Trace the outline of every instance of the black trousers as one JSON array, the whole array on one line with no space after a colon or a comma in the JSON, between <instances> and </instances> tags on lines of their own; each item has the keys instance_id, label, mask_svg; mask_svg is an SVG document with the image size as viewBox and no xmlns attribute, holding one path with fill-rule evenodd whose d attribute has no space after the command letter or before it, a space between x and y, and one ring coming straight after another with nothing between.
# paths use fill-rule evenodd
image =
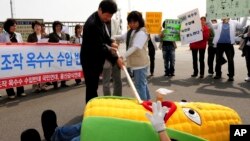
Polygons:
<instances>
[{"instance_id":1,"label":"black trousers","mask_svg":"<svg viewBox=\"0 0 250 141\"><path fill-rule=\"evenodd\" d=\"M199 71L198 70L198 53L199 51L199 55L200 71L200 75L204 75L205 64L204 57L205 53L205 49L192 49L193 66L193 74L196 75L197 75Z\"/></svg>"},{"instance_id":2,"label":"black trousers","mask_svg":"<svg viewBox=\"0 0 250 141\"><path fill-rule=\"evenodd\" d=\"M81 82L81 79L75 79L75 81L77 84Z\"/></svg>"},{"instance_id":3,"label":"black trousers","mask_svg":"<svg viewBox=\"0 0 250 141\"><path fill-rule=\"evenodd\" d=\"M54 82L52 82L52 83L54 87L54 88L58 88L58 82L56 81ZM66 81L61 81L61 86L66 85Z\"/></svg>"},{"instance_id":4,"label":"black trousers","mask_svg":"<svg viewBox=\"0 0 250 141\"><path fill-rule=\"evenodd\" d=\"M86 90L86 103L93 98L98 97L98 92L97 94L99 79L100 74L101 76L102 70L103 69L93 68L87 67L83 67L84 76L85 80Z\"/></svg>"},{"instance_id":5,"label":"black trousers","mask_svg":"<svg viewBox=\"0 0 250 141\"><path fill-rule=\"evenodd\" d=\"M208 66L208 73L213 74L214 72L214 62L216 54L216 48L212 47L214 46L209 46L208 49L208 58L207 62Z\"/></svg>"},{"instance_id":6,"label":"black trousers","mask_svg":"<svg viewBox=\"0 0 250 141\"><path fill-rule=\"evenodd\" d=\"M216 76L220 76L220 78L222 74L221 69L221 62L223 62L223 53L225 52L228 62L228 76L230 77L234 77L234 58L235 52L232 44L226 43L219 43L217 44L216 59L216 69L215 67L216 72Z\"/></svg>"},{"instance_id":7,"label":"black trousers","mask_svg":"<svg viewBox=\"0 0 250 141\"><path fill-rule=\"evenodd\" d=\"M245 46L244 49L245 47L244 52L245 50L245 55L246 63L248 74L247 74L249 78L250 76L250 46Z\"/></svg>"},{"instance_id":8,"label":"black trousers","mask_svg":"<svg viewBox=\"0 0 250 141\"><path fill-rule=\"evenodd\" d=\"M10 96L14 96L15 94L14 88L8 88L7 90L6 88L7 95ZM23 92L24 94L24 87L22 86L20 87L16 87L17 95L18 96L20 96Z\"/></svg>"},{"instance_id":9,"label":"black trousers","mask_svg":"<svg viewBox=\"0 0 250 141\"><path fill-rule=\"evenodd\" d=\"M150 73L153 74L154 73L155 63L155 50L154 46L148 46L148 53L150 60Z\"/></svg>"}]
</instances>

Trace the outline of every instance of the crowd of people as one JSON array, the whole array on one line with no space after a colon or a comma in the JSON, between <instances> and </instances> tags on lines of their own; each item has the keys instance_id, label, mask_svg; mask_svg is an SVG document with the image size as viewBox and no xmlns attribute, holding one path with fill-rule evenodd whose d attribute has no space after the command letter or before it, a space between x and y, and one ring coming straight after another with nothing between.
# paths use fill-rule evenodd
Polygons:
<instances>
[{"instance_id":1,"label":"crowd of people","mask_svg":"<svg viewBox=\"0 0 250 141\"><path fill-rule=\"evenodd\" d=\"M162 52L164 63L164 76L169 77L175 76L175 51L177 47L176 42L161 40L165 37L163 32L159 35L146 33L143 16L136 11L132 11L128 16L127 22L130 29L125 34L121 34L121 29L118 21L114 19L111 20L107 19L110 15L101 14L100 16L105 22L101 23L99 19L95 19L99 13L97 12L93 15L91 20L96 20L99 25L95 23L90 23L90 26L98 26L94 29L89 27L87 20L84 26L87 28L83 29L83 25L77 24L75 27L75 34L71 36L63 30L64 26L60 21L54 21L52 26L53 32L48 34L45 31L45 25L37 21L33 22L31 26L34 32L29 35L27 41L32 43L48 37L48 42L57 43L61 41L66 41L77 44L82 44L81 55L81 59L83 70L85 74L85 82L87 87L86 96L87 94L86 102L90 99L97 96L97 92L99 77L101 74L103 82L103 93L105 96L109 95L122 96L121 65L125 61L132 78L134 76L134 82L140 97L144 100L149 100L150 96L147 85L147 77L152 77L154 74L155 52L158 48L162 50ZM199 78L204 78L205 72L205 57L206 49L208 52L208 58L207 62L208 68L208 75L216 79L220 79L222 75L221 68L223 64L228 63L228 81L234 81L235 70L234 67L234 53L235 35L237 30L241 30L246 26L247 16L243 19L242 23L237 22L228 18L224 18L219 23L215 20L206 19L206 17L201 17L203 40L189 44L192 52L193 66L193 72L191 77L196 77L200 74ZM16 32L17 22L13 19L7 19L2 26L0 24L0 42L15 42L19 43L24 42L21 34ZM245 56L248 73L245 81L250 82L249 44L249 27L248 25L242 36L244 47L242 56ZM57 81L50 83L33 84L32 88L35 93L45 92L47 91L46 87L52 84L55 90L59 88ZM16 93L12 87L5 90L10 99L13 99L17 96L25 96L27 95L24 90L24 86L16 87ZM119 46L120 42L125 42L126 46L126 53L120 59L111 52L109 50L114 48L119 50ZM70 87L66 84L66 81L61 81L60 88ZM96 52L101 59L93 59L92 52ZM103 40L105 40L104 47L101 49L97 48ZM82 80L80 79L75 79L76 85L81 84ZM110 80L113 80L113 91L111 94ZM162 25L163 31L166 25L164 20ZM99 30L101 30L107 34L100 33ZM103 26L105 30L99 29ZM160 42L158 47L156 42ZM115 63L117 58L119 63ZM224 57L224 53L225 51L226 59ZM108 10L104 9L104 13ZM214 59L216 63L214 67Z\"/></svg>"}]
</instances>

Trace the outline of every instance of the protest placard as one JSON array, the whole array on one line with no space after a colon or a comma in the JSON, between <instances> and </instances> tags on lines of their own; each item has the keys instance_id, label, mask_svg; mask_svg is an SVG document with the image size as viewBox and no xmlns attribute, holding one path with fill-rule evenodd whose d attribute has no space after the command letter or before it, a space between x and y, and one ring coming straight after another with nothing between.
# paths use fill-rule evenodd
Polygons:
<instances>
[{"instance_id":1,"label":"protest placard","mask_svg":"<svg viewBox=\"0 0 250 141\"><path fill-rule=\"evenodd\" d=\"M180 29L181 25L180 24L180 20L176 19L166 19L165 21L165 25L163 33L164 35L163 41L180 41Z\"/></svg>"},{"instance_id":2,"label":"protest placard","mask_svg":"<svg viewBox=\"0 0 250 141\"><path fill-rule=\"evenodd\" d=\"M203 39L203 36L201 23L200 18L199 11L198 9L194 9L179 16L178 17L181 21L181 28L180 32L181 40L182 45L191 43L199 41Z\"/></svg>"},{"instance_id":3,"label":"protest placard","mask_svg":"<svg viewBox=\"0 0 250 141\"><path fill-rule=\"evenodd\" d=\"M149 34L159 34L161 33L162 17L162 12L146 12L146 29Z\"/></svg>"},{"instance_id":4,"label":"protest placard","mask_svg":"<svg viewBox=\"0 0 250 141\"><path fill-rule=\"evenodd\" d=\"M82 70L80 62L80 45L70 44L63 44L55 43L57 44L41 43L38 44L34 43L18 43L9 45L2 43L0 46L0 58L1 56L0 63L0 89L21 86L31 84L46 82L74 79L81 78L82 76Z\"/></svg>"}]
</instances>

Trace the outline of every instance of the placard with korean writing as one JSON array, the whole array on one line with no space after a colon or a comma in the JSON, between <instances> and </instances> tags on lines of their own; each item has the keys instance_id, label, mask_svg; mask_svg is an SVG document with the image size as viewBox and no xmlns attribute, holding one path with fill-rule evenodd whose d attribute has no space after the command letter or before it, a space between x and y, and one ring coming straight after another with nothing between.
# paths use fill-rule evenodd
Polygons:
<instances>
[{"instance_id":1,"label":"placard with korean writing","mask_svg":"<svg viewBox=\"0 0 250 141\"><path fill-rule=\"evenodd\" d=\"M201 23L200 18L199 11L198 9L194 9L194 10L187 12L177 17L181 20L181 28L180 32L181 40L182 45L191 43L196 42L202 40L203 40L203 36Z\"/></svg>"},{"instance_id":2,"label":"placard with korean writing","mask_svg":"<svg viewBox=\"0 0 250 141\"><path fill-rule=\"evenodd\" d=\"M38 83L72 79L81 78L82 76L82 71L80 61L80 45L66 44L40 44L24 43L22 44L11 44L13 45L0 44L0 89L25 85Z\"/></svg>"},{"instance_id":3,"label":"placard with korean writing","mask_svg":"<svg viewBox=\"0 0 250 141\"><path fill-rule=\"evenodd\" d=\"M162 12L146 12L146 29L149 34L159 34L161 33L162 23Z\"/></svg>"},{"instance_id":4,"label":"placard with korean writing","mask_svg":"<svg viewBox=\"0 0 250 141\"><path fill-rule=\"evenodd\" d=\"M248 0L207 0L206 9L207 14L208 18L213 19L218 19L227 17L230 18L238 18L248 16L250 15L250 1Z\"/></svg>"},{"instance_id":5,"label":"placard with korean writing","mask_svg":"<svg viewBox=\"0 0 250 141\"><path fill-rule=\"evenodd\" d=\"M180 20L176 19L166 19L165 21L165 25L163 33L164 35L163 41L180 41L180 29L181 25L180 24Z\"/></svg>"}]
</instances>

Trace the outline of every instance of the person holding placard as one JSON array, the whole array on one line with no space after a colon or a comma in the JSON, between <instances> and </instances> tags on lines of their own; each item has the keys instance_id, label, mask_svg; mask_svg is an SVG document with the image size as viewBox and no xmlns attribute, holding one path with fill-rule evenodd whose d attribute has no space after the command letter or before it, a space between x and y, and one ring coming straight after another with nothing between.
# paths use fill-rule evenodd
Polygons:
<instances>
[{"instance_id":1,"label":"person holding placard","mask_svg":"<svg viewBox=\"0 0 250 141\"><path fill-rule=\"evenodd\" d=\"M195 77L197 76L199 71L198 70L198 52L199 54L200 71L200 78L204 78L205 61L204 60L205 52L207 44L209 37L209 29L207 25L206 24L206 17L201 17L200 19L201 21L203 37L203 40L195 42L190 44L190 48L192 52L193 64L193 75L192 73L191 77Z\"/></svg>"},{"instance_id":2,"label":"person holding placard","mask_svg":"<svg viewBox=\"0 0 250 141\"><path fill-rule=\"evenodd\" d=\"M0 35L0 44L1 42L4 43L22 43L23 41L22 37L20 33L14 32L16 31L17 23L15 19L7 19L4 23L4 27L5 33L1 34ZM6 89L7 94L10 99L14 99L15 97L15 92L13 88L10 88ZM16 94L18 95L16 96L26 96L26 93L24 91L24 87L22 86L16 88L17 90Z\"/></svg>"},{"instance_id":3,"label":"person holding placard","mask_svg":"<svg viewBox=\"0 0 250 141\"><path fill-rule=\"evenodd\" d=\"M44 33L43 35L41 31L42 29L42 24L38 21L34 21L32 24L32 28L34 31L33 33L29 34L27 41L28 42L34 43L35 42L40 42L38 41L44 38L46 38L46 36ZM36 84L33 84L32 87L33 90L32 91L36 93L44 92L48 91L46 89L46 83L40 83Z\"/></svg>"},{"instance_id":4,"label":"person holding placard","mask_svg":"<svg viewBox=\"0 0 250 141\"><path fill-rule=\"evenodd\" d=\"M64 35L63 31L62 33L63 25L60 21L54 21L53 24L52 29L53 27L53 32L49 34L49 38L48 42L57 43L61 42L65 42L67 41L67 37L65 33ZM61 81L61 86L59 86L63 88L65 87L69 87L66 83L65 79L64 81ZM54 82L52 82L55 90L56 89L58 88L58 82L56 81Z\"/></svg>"},{"instance_id":5,"label":"person holding placard","mask_svg":"<svg viewBox=\"0 0 250 141\"><path fill-rule=\"evenodd\" d=\"M78 24L76 25L75 26L75 35L71 36L70 39L70 43L77 44L82 44L82 36L83 26L79 24ZM75 82L76 87L78 84L79 86L82 81L80 78L79 79L75 79L76 84Z\"/></svg>"},{"instance_id":6,"label":"person holding placard","mask_svg":"<svg viewBox=\"0 0 250 141\"><path fill-rule=\"evenodd\" d=\"M164 64L165 73L164 76L168 77L172 77L175 76L175 50L177 47L176 42L174 41L166 41L162 39L165 37L164 32L163 30L162 33L158 36L161 37L161 41L159 45L159 49L163 50L162 51L163 56ZM162 26L164 29L167 25L166 21L164 21L162 25Z\"/></svg>"}]
</instances>

